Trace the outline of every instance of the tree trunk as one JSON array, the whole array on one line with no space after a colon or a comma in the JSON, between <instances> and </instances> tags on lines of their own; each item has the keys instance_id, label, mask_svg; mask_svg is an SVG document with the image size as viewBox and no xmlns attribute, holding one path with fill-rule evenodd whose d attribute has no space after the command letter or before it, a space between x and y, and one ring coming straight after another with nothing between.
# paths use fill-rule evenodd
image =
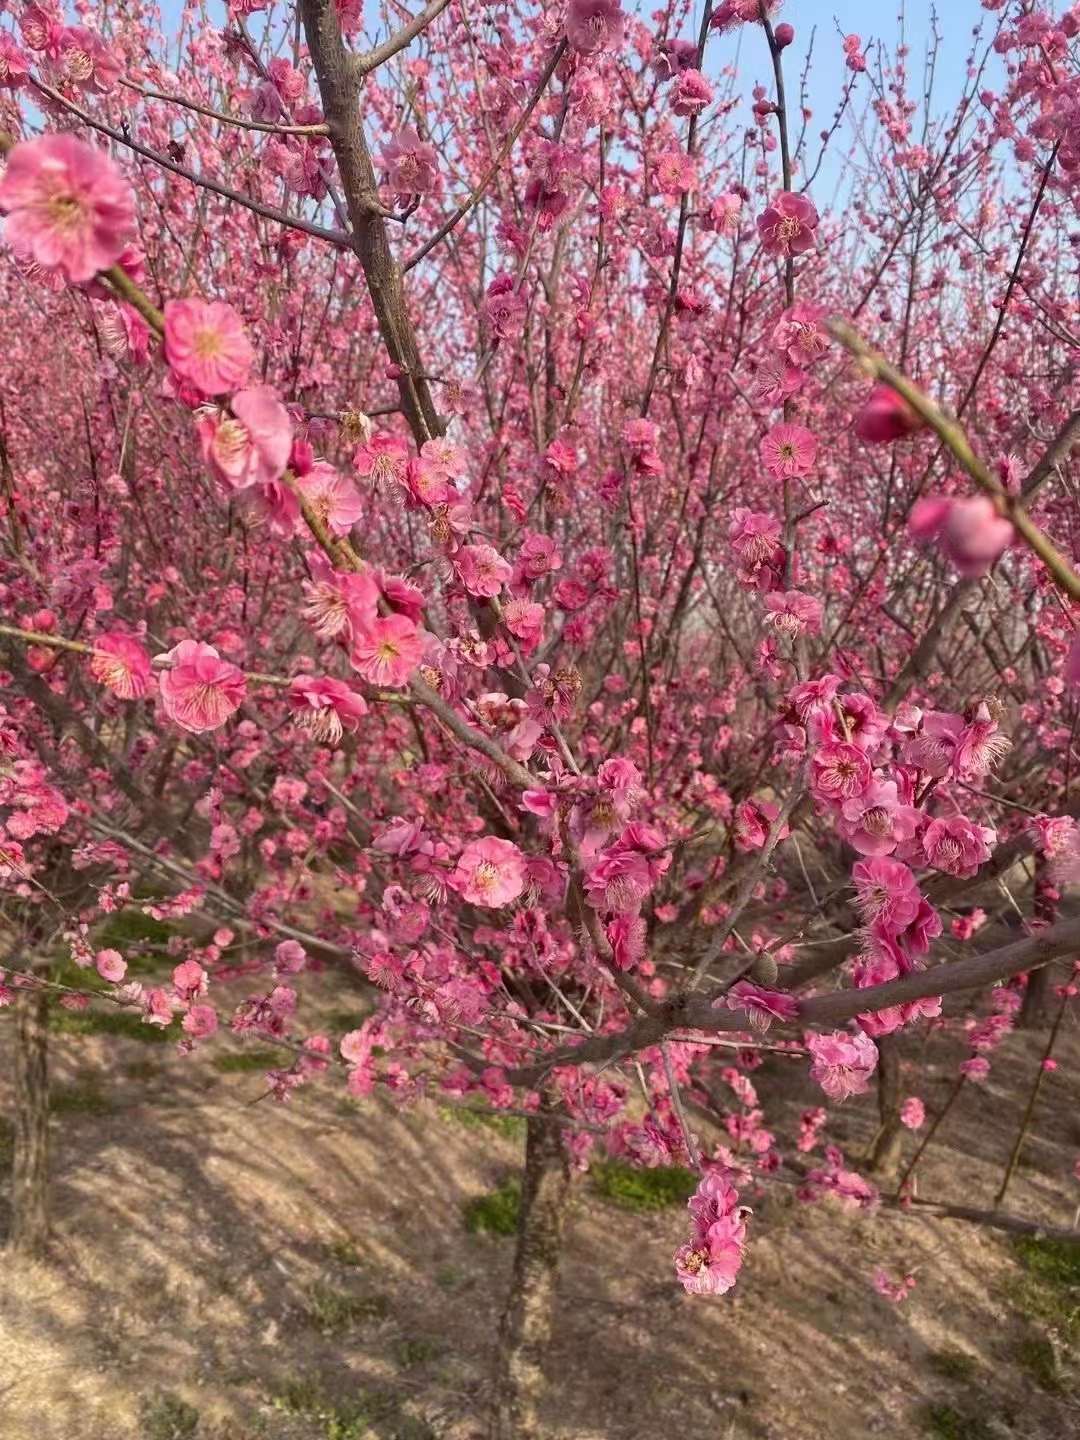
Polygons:
<instances>
[{"instance_id":1,"label":"tree trunk","mask_svg":"<svg viewBox=\"0 0 1080 1440\"><path fill-rule=\"evenodd\" d=\"M14 1130L12 1185L12 1215L9 1242L12 1249L26 1255L40 1256L44 1253L48 1238L48 999L45 989L35 987L20 991L15 1003Z\"/></svg>"},{"instance_id":2,"label":"tree trunk","mask_svg":"<svg viewBox=\"0 0 1080 1440\"><path fill-rule=\"evenodd\" d=\"M894 1180L898 1170L902 1141L903 1128L900 1119L901 1089L901 1070L898 1035L890 1034L878 1038L878 1099L880 1124L867 1161L869 1171L884 1180Z\"/></svg>"},{"instance_id":3,"label":"tree trunk","mask_svg":"<svg viewBox=\"0 0 1080 1440\"><path fill-rule=\"evenodd\" d=\"M542 1435L538 1413L545 1386L543 1363L551 1332L559 1262L570 1187L570 1174L558 1126L544 1110L527 1120L526 1150L513 1277L500 1327L489 1440L539 1440Z\"/></svg>"},{"instance_id":4,"label":"tree trunk","mask_svg":"<svg viewBox=\"0 0 1080 1440\"><path fill-rule=\"evenodd\" d=\"M1049 967L1045 966L1029 973L1018 1022L1018 1029L1044 1029L1050 1022L1051 976ZM1033 913L1035 920L1044 924L1052 924L1057 914L1057 893L1049 883L1045 857L1040 854L1036 856Z\"/></svg>"}]
</instances>

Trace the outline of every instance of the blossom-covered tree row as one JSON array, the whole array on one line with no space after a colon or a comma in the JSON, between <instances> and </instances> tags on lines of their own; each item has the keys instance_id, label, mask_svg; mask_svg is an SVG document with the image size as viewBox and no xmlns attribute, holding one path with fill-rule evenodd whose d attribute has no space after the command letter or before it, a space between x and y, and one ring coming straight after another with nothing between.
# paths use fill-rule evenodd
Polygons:
<instances>
[{"instance_id":1,"label":"blossom-covered tree row","mask_svg":"<svg viewBox=\"0 0 1080 1440\"><path fill-rule=\"evenodd\" d=\"M477 1101L530 1114L528 1195L547 1196L542 1174L605 1154L700 1171L676 1276L689 1292L718 1295L734 1285L748 1242L747 1199L795 1165L804 1198L913 1201L918 1167L895 1172L895 1137L926 1126L922 1099L886 1091L904 1038L933 1027L967 1036L958 1083L979 1083L1020 1012L1070 1000L1080 927L1061 900L1080 878L1075 445L1080 331L1072 241L1080 182L1080 11L985 3L960 102L943 112L933 93L934 58L843 35L843 89L813 113L811 37L769 0L624 10L617 0L365 6L346 0L188 5L170 33L150 5L0 6L1 291L9 356L0 379L0 636L4 673L0 799L6 1000L121 1007L171 1031L195 1064L223 1025L281 1049L266 1083L279 1100L314 1078L367 1095ZM305 980L344 968L373 986L375 1007L347 1034L325 1034L305 1021ZM144 985L119 949L95 943L107 918L130 911L168 922L170 976ZM796 1135L771 1130L752 1073L798 1062L823 1092ZM828 1142L829 1107L868 1091L879 1069L885 1146L860 1163ZM529 1306L508 1307L505 1433L529 1433ZM63 949L87 983L50 979L44 961ZM955 1019L946 999L963 992L976 1011Z\"/></svg>"}]
</instances>

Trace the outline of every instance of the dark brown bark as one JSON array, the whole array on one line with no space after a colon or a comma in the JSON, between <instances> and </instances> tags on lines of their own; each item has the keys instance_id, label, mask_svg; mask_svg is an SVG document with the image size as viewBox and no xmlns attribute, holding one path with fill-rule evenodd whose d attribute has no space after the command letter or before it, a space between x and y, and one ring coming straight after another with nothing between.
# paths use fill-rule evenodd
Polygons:
<instances>
[{"instance_id":1,"label":"dark brown bark","mask_svg":"<svg viewBox=\"0 0 1080 1440\"><path fill-rule=\"evenodd\" d=\"M361 263L376 314L380 334L391 359L402 373L398 380L402 408L418 446L442 432L443 427L421 364L414 328L408 315L400 270L390 250L375 172L362 124L360 103L361 67L357 57L344 46L334 0L301 0L300 11L352 227L351 245Z\"/></svg>"},{"instance_id":2,"label":"dark brown bark","mask_svg":"<svg viewBox=\"0 0 1080 1440\"><path fill-rule=\"evenodd\" d=\"M879 1113L879 1129L870 1150L867 1161L870 1172L884 1180L894 1180L898 1171L902 1142L903 1129L900 1119L901 1091L901 1067L898 1035L882 1035L877 1042L878 1053L877 1086Z\"/></svg>"},{"instance_id":3,"label":"dark brown bark","mask_svg":"<svg viewBox=\"0 0 1080 1440\"><path fill-rule=\"evenodd\" d=\"M511 1285L500 1328L489 1434L491 1440L539 1440L544 1434L539 1413L545 1386L543 1363L551 1333L564 1226L568 1207L570 1175L558 1125L543 1111L529 1118L517 1242Z\"/></svg>"},{"instance_id":4,"label":"dark brown bark","mask_svg":"<svg viewBox=\"0 0 1080 1440\"><path fill-rule=\"evenodd\" d=\"M39 1256L44 1253L48 1239L48 999L43 988L22 990L15 1003L14 1106L14 1135L12 1185L12 1215L9 1242L12 1249L22 1254Z\"/></svg>"}]
</instances>

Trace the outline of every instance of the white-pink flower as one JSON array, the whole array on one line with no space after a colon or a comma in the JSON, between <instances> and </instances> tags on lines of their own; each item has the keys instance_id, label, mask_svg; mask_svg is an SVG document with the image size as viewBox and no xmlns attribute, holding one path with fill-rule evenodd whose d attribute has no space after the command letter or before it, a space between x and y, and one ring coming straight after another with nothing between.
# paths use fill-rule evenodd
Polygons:
<instances>
[{"instance_id":1,"label":"white-pink flower","mask_svg":"<svg viewBox=\"0 0 1080 1440\"><path fill-rule=\"evenodd\" d=\"M240 389L247 380L254 354L239 315L231 305L217 301L207 302L197 299L169 300L164 308L165 324L164 348L167 361L173 373L208 397Z\"/></svg>"},{"instance_id":2,"label":"white-pink flower","mask_svg":"<svg viewBox=\"0 0 1080 1440\"><path fill-rule=\"evenodd\" d=\"M159 692L164 713L175 723L192 733L202 733L221 727L240 706L246 693L246 678L238 667L223 659L215 647L192 640L184 640L157 659L169 661L169 667L159 678Z\"/></svg>"},{"instance_id":3,"label":"white-pink flower","mask_svg":"<svg viewBox=\"0 0 1080 1440\"><path fill-rule=\"evenodd\" d=\"M847 1032L838 1030L829 1034L807 1033L805 1043L813 1058L810 1070L811 1078L818 1082L826 1094L835 1101L842 1101L852 1095L862 1093L869 1087L870 1079L877 1065L878 1053L875 1043L861 1031Z\"/></svg>"},{"instance_id":4,"label":"white-pink flower","mask_svg":"<svg viewBox=\"0 0 1080 1440\"><path fill-rule=\"evenodd\" d=\"M451 878L451 883L465 901L482 907L497 908L516 900L525 888L525 857L514 843L496 837L488 836L468 843L461 854Z\"/></svg>"}]
</instances>

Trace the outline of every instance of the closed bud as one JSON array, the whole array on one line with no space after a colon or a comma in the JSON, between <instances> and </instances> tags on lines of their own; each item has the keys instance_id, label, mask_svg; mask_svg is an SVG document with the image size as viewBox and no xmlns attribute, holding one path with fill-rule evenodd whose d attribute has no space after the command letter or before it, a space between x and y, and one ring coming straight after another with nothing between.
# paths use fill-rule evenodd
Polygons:
<instances>
[{"instance_id":1,"label":"closed bud","mask_svg":"<svg viewBox=\"0 0 1080 1440\"><path fill-rule=\"evenodd\" d=\"M766 951L757 956L750 970L751 977L756 983L768 987L774 985L778 977L778 965L773 956Z\"/></svg>"}]
</instances>

